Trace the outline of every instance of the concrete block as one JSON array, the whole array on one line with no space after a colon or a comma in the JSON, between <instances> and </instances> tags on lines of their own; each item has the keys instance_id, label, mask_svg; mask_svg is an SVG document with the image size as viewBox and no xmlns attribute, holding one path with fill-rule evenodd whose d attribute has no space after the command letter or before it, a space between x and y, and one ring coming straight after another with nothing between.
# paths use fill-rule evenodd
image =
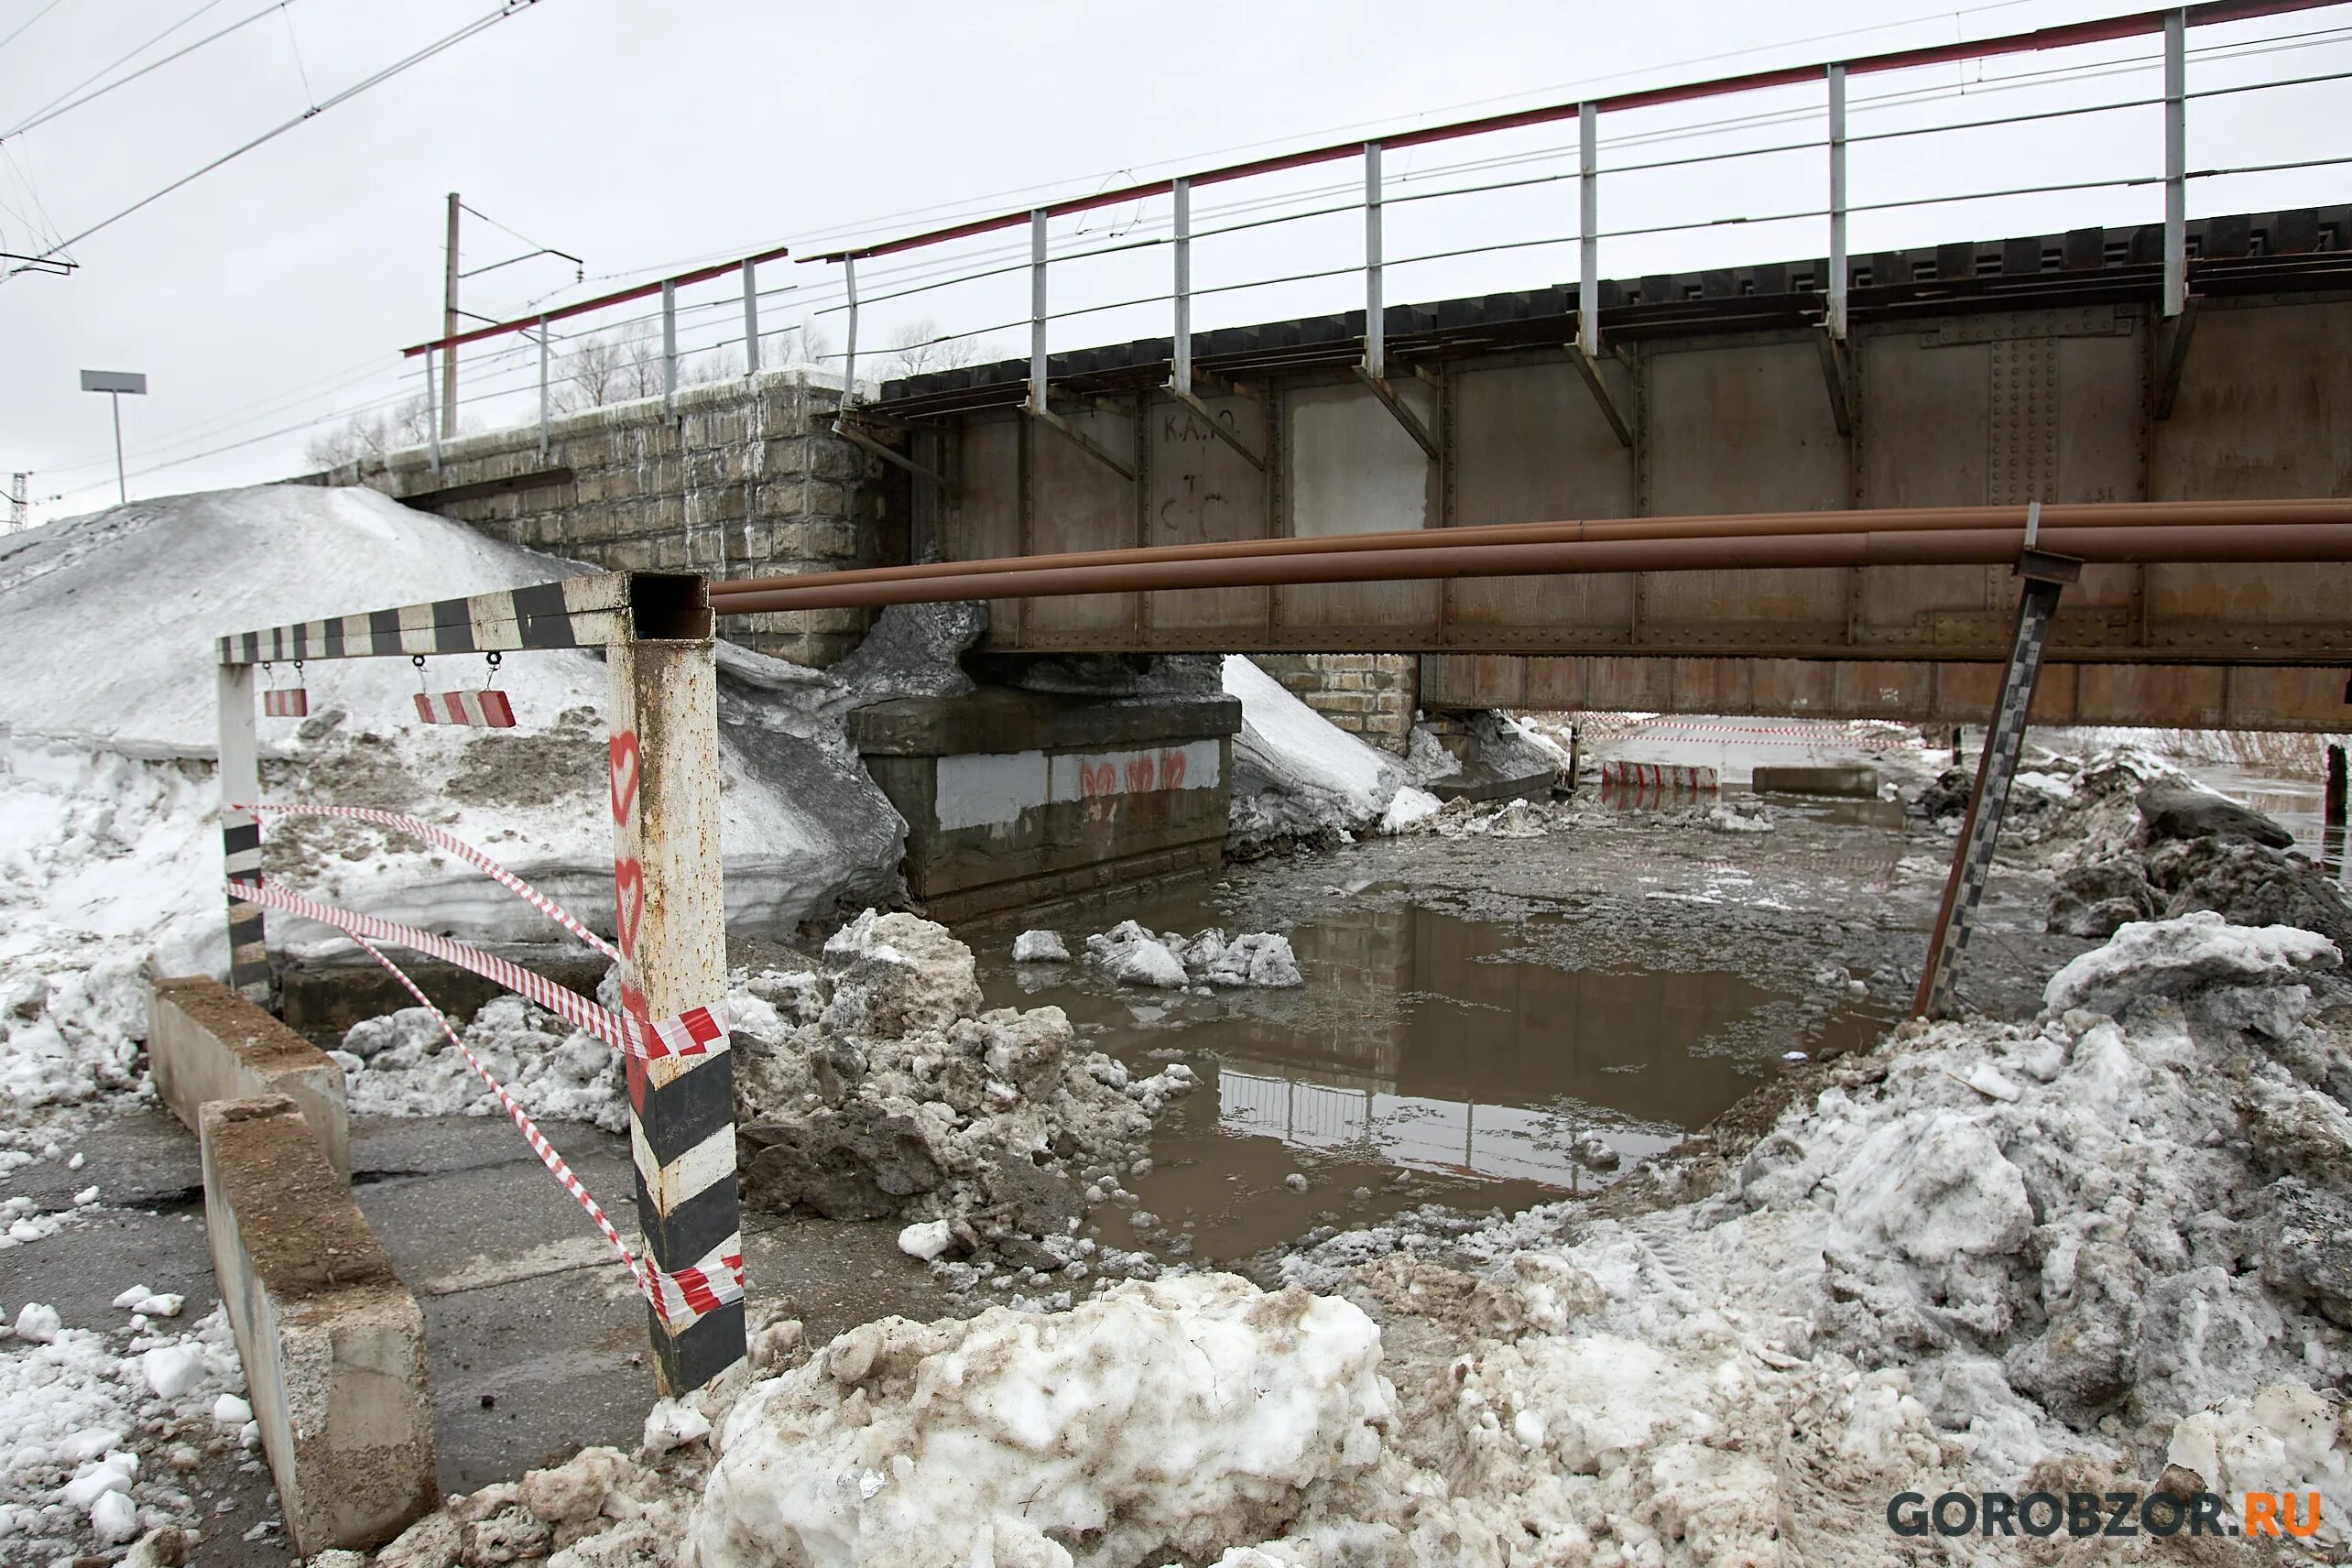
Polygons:
<instances>
[{"instance_id":1,"label":"concrete block","mask_svg":"<svg viewBox=\"0 0 2352 1568\"><path fill-rule=\"evenodd\" d=\"M219 1288L242 1358L253 1408L291 1537L300 1554L373 1548L391 1539L438 1501L423 1315L353 1201L346 1179L330 1164L298 1105L286 1095L208 1102L200 1117L208 1234Z\"/></svg>"},{"instance_id":2,"label":"concrete block","mask_svg":"<svg viewBox=\"0 0 2352 1568\"><path fill-rule=\"evenodd\" d=\"M299 1107L331 1165L347 1182L350 1161L344 1074L339 1065L281 1022L218 981L200 976L158 980L151 990L147 1047L151 1071L160 1099L191 1131L200 1130L201 1106L207 1103L269 1094L284 1095Z\"/></svg>"},{"instance_id":3,"label":"concrete block","mask_svg":"<svg viewBox=\"0 0 2352 1568\"><path fill-rule=\"evenodd\" d=\"M1758 766L1751 770L1750 787L1756 793L1786 793L1875 800L1879 793L1880 775L1878 768L1867 763L1801 766Z\"/></svg>"}]
</instances>

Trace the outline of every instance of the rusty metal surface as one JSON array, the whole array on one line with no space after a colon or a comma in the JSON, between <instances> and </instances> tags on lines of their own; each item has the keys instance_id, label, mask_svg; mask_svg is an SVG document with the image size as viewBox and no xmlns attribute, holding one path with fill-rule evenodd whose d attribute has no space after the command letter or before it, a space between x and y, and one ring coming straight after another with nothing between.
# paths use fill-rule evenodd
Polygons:
<instances>
[{"instance_id":1,"label":"rusty metal surface","mask_svg":"<svg viewBox=\"0 0 2352 1568\"><path fill-rule=\"evenodd\" d=\"M2352 291L2219 296L2201 311L2171 418L2155 419L2148 393L2153 335L2147 300L2124 297L2038 308L1956 299L1856 327L1856 430L1840 437L1810 336L1786 328L1635 342L1603 367L1635 412L1633 449L1618 444L1564 347L1457 352L1423 400L1447 441L1443 462L1432 464L1361 387L1335 370L1303 369L1256 382L1257 396L1215 402L1272 451L1263 474L1223 441L1181 433L1192 413L1149 393L1100 400L1106 426L1143 414L1151 447L1141 529L1134 490L1077 452L1024 451L1007 415L975 413L942 426L961 447L965 490L940 517L945 555L964 561L1051 549L1287 539L1381 526L1424 528L1760 506L1956 506L2038 498L2049 503L2352 495ZM1788 657L1846 661L1998 659L2016 602L2005 565L1779 565L1770 570L1496 577L1445 585L1227 586L999 606L988 646L1008 651L1192 650ZM2290 663L2352 659L2352 576L2336 567L2097 563L2060 614L2053 661ZM2149 695L2171 711L2217 703Z\"/></svg>"},{"instance_id":2,"label":"rusty metal surface","mask_svg":"<svg viewBox=\"0 0 2352 1568\"><path fill-rule=\"evenodd\" d=\"M1829 719L1874 718L1928 724L1985 724L1991 711L2001 667L1994 662L1866 661L1662 657L1534 658L1443 654L1421 659L1421 704L1428 709L1506 707L1524 710L1777 714ZM2035 725L2118 725L2335 733L2352 725L2342 668L2260 668L2131 663L2063 664L2044 665L2029 716Z\"/></svg>"}]
</instances>

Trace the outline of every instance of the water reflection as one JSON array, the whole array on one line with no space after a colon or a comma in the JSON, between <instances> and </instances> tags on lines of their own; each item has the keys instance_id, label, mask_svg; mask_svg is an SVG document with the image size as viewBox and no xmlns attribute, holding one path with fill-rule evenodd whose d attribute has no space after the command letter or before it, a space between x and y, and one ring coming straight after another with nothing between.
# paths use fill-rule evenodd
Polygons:
<instances>
[{"instance_id":1,"label":"water reflection","mask_svg":"<svg viewBox=\"0 0 2352 1568\"><path fill-rule=\"evenodd\" d=\"M1670 1147L1752 1089L1782 1049L1849 1045L1880 1026L1876 1012L1842 996L1768 990L1727 971L1576 971L1535 957L1548 918L1516 926L1473 920L1416 906L1348 901L1290 934L1308 984L1299 991L1201 994L1117 992L1098 985L1081 965L1050 978L998 967L988 986L1026 1006L1052 1001L1099 1030L1093 1043L1138 1061L1172 1046L1215 1062L1215 1096L1197 1095L1163 1127L1163 1153L1232 1170L1214 1146L1259 1138L1364 1165L1459 1178L1584 1190ZM1150 928L1192 931L1214 919L1196 904L1163 905L1138 912Z\"/></svg>"}]
</instances>

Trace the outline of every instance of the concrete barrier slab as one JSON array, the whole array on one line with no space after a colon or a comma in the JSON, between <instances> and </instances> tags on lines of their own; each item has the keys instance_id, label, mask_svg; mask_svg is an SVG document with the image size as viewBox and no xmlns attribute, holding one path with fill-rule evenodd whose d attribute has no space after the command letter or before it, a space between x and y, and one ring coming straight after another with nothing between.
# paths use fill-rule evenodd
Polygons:
<instances>
[{"instance_id":1,"label":"concrete barrier slab","mask_svg":"<svg viewBox=\"0 0 2352 1568\"><path fill-rule=\"evenodd\" d=\"M354 1202L346 1178L330 1164L305 1112L283 1094L206 1102L199 1112L208 1232L215 1274L245 1368L251 1403L295 1546L306 1556L332 1549L368 1549L388 1541L438 1501L423 1315Z\"/></svg>"},{"instance_id":2,"label":"concrete barrier slab","mask_svg":"<svg viewBox=\"0 0 2352 1568\"><path fill-rule=\"evenodd\" d=\"M207 1102L280 1094L295 1101L312 1127L332 1167L347 1181L351 1167L343 1070L324 1053L236 992L212 979L201 976L157 980L152 987L147 1047L152 1074L163 1103L192 1131L200 1130L200 1108Z\"/></svg>"},{"instance_id":3,"label":"concrete barrier slab","mask_svg":"<svg viewBox=\"0 0 2352 1568\"><path fill-rule=\"evenodd\" d=\"M1868 763L1801 766L1758 766L1751 770L1750 788L1756 793L1784 793L1877 800L1880 785L1879 768Z\"/></svg>"}]
</instances>

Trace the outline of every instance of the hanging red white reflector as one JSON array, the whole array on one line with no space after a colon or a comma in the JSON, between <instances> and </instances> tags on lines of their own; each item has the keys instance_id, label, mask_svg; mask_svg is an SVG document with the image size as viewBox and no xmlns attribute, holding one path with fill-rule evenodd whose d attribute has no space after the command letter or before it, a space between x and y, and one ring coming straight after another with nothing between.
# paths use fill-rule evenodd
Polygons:
<instances>
[{"instance_id":1,"label":"hanging red white reflector","mask_svg":"<svg viewBox=\"0 0 2352 1568\"><path fill-rule=\"evenodd\" d=\"M507 694L495 688L414 695L419 721L428 724L471 725L479 727L511 728L517 723Z\"/></svg>"}]
</instances>

